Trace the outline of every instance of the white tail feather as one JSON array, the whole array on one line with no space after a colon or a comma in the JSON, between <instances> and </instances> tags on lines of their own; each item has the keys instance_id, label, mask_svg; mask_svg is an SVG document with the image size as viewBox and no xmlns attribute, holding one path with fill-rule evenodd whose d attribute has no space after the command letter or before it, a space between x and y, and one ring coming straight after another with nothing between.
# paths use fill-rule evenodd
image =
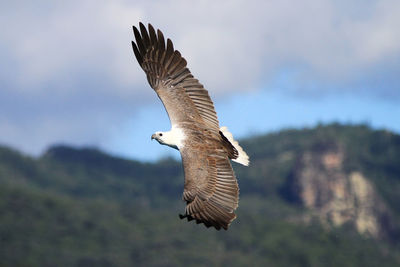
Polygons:
<instances>
[{"instance_id":1,"label":"white tail feather","mask_svg":"<svg viewBox=\"0 0 400 267\"><path fill-rule=\"evenodd\" d=\"M243 165L248 166L249 164L249 158L248 156L240 146L238 142L233 139L233 135L229 132L227 127L225 126L224 126L220 128L220 130L223 134L235 148L238 152L238 158L232 160Z\"/></svg>"}]
</instances>

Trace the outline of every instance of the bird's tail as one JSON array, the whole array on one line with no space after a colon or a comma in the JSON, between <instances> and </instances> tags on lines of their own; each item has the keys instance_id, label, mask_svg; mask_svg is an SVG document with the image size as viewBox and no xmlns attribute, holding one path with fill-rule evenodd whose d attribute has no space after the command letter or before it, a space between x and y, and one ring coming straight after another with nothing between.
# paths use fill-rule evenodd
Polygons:
<instances>
[{"instance_id":1,"label":"bird's tail","mask_svg":"<svg viewBox=\"0 0 400 267\"><path fill-rule=\"evenodd\" d=\"M243 165L248 166L249 164L249 158L245 151L241 148L238 142L234 140L233 136L229 131L227 127L224 126L220 128L220 134L227 139L237 152L234 157L230 158L234 161Z\"/></svg>"}]
</instances>

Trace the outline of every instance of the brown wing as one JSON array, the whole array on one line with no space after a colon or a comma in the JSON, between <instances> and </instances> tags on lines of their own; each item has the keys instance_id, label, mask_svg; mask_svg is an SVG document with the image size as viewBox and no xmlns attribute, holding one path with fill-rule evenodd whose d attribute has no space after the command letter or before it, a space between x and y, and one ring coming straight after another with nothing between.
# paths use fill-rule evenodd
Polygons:
<instances>
[{"instance_id":1,"label":"brown wing","mask_svg":"<svg viewBox=\"0 0 400 267\"><path fill-rule=\"evenodd\" d=\"M132 45L134 53L140 65L145 72L150 85L156 92L163 103L166 109L172 124L175 125L187 121L203 121L206 126L218 133L219 127L217 116L207 90L195 79L186 66L186 60L181 56L180 52L174 49L171 40L167 39L166 46L163 34L160 30L155 31L153 27L149 24L148 31L142 23L139 24L140 31L135 27L133 27L136 43L132 41Z\"/></svg>"},{"instance_id":2,"label":"brown wing","mask_svg":"<svg viewBox=\"0 0 400 267\"><path fill-rule=\"evenodd\" d=\"M195 144L186 144L184 149L181 152L185 176L185 181L183 198L187 204L185 211L185 215L180 215L181 219L186 218L189 220L196 220L197 223L203 223L208 227L213 226L218 230L222 228L226 230L230 224L236 217L234 212L238 205L239 195L239 190L236 178L227 155L223 148L204 142Z\"/></svg>"}]
</instances>

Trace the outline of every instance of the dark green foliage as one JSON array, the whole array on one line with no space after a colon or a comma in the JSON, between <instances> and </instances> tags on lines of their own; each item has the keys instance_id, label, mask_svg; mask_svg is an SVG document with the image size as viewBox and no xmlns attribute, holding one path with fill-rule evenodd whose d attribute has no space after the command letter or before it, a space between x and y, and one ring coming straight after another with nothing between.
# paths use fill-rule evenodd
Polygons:
<instances>
[{"instance_id":1,"label":"dark green foliage","mask_svg":"<svg viewBox=\"0 0 400 267\"><path fill-rule=\"evenodd\" d=\"M234 165L241 189L240 205L237 211L238 217L227 231L217 231L179 219L178 214L184 212L184 204L181 200L183 185L183 175L180 162L167 159L154 164L137 162L107 155L95 149L75 149L64 146L53 147L39 159L31 158L4 147L0 147L0 266L175 266L179 265L202 266L400 266L399 237L394 237L391 244L367 238L357 234L350 225L328 231L316 222L303 223L301 217L308 212L290 199L290 192L285 189L298 154L307 149L341 145L346 151L345 167L348 171L360 170L374 183L395 217L400 218L400 136L386 131L373 131L365 126L346 126L335 124L311 129L282 131L278 133L242 140L241 145L249 152L252 162L249 168Z\"/></svg>"}]
</instances>

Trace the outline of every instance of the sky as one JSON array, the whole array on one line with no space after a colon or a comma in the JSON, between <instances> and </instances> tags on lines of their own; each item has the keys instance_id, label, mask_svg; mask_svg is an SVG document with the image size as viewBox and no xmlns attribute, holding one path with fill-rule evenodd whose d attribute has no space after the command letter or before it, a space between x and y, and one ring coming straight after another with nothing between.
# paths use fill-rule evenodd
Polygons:
<instances>
[{"instance_id":1,"label":"sky","mask_svg":"<svg viewBox=\"0 0 400 267\"><path fill-rule=\"evenodd\" d=\"M118 156L148 161L170 156L178 157L178 152L149 139L154 132L169 130L170 124L163 106L149 85L133 54L130 42L133 38L132 27L140 22L150 23L173 41L175 48L184 56L193 75L205 86L214 102L221 126L227 126L236 138L243 138L289 128L313 127L319 123L341 122L346 123L367 123L377 129L386 129L400 133L400 18L400 0L344 0L216 1L207 0L191 1L74 0L8 1L0 0L0 98L0 144L10 146L32 156L39 156L52 144L65 144L77 146L94 146Z\"/></svg>"}]
</instances>

